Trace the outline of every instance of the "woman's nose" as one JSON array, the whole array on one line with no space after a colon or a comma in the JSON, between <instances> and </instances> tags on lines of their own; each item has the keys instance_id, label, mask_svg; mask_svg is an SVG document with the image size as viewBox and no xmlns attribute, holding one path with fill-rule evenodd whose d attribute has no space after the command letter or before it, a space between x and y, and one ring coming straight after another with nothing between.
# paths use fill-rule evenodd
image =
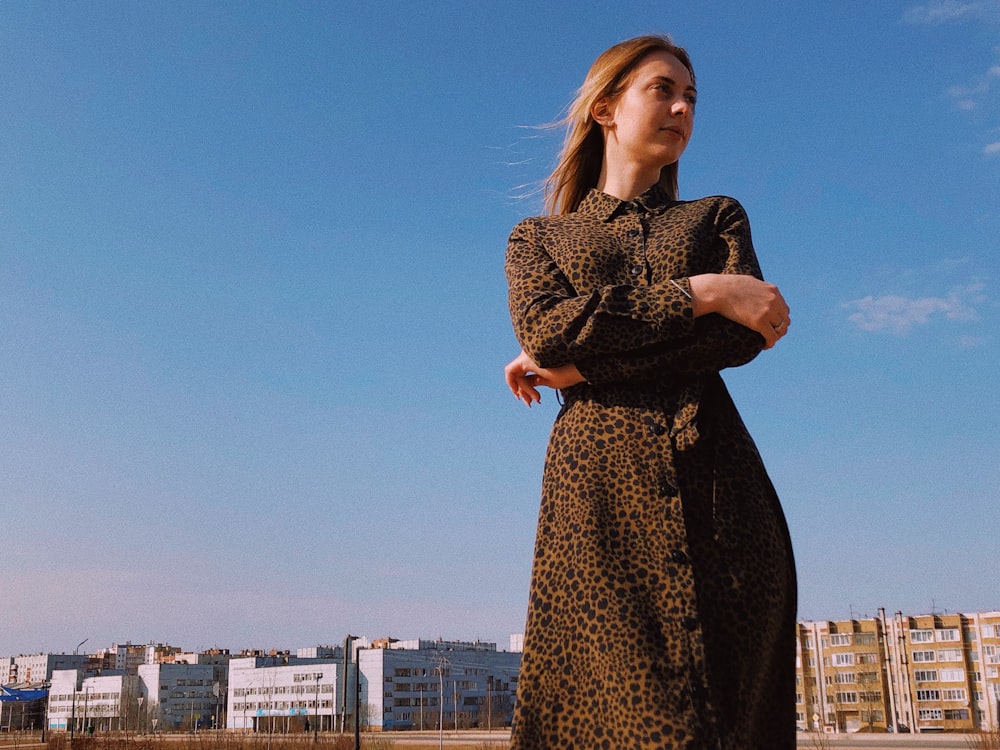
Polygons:
<instances>
[{"instance_id":1,"label":"woman's nose","mask_svg":"<svg viewBox=\"0 0 1000 750\"><path fill-rule=\"evenodd\" d=\"M675 116L687 116L690 114L691 108L690 102L684 99L677 99L672 106L672 114Z\"/></svg>"}]
</instances>

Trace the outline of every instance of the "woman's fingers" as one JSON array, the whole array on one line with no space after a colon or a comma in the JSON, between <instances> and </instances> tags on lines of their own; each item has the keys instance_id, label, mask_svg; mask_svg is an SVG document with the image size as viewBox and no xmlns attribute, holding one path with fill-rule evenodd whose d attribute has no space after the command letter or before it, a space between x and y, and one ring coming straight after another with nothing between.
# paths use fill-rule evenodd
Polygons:
<instances>
[{"instance_id":1,"label":"woman's fingers","mask_svg":"<svg viewBox=\"0 0 1000 750\"><path fill-rule=\"evenodd\" d=\"M523 351L509 363L504 368L506 383L516 398L530 407L533 402L540 402L540 394L536 387L537 376L534 372L537 368L534 362Z\"/></svg>"}]
</instances>

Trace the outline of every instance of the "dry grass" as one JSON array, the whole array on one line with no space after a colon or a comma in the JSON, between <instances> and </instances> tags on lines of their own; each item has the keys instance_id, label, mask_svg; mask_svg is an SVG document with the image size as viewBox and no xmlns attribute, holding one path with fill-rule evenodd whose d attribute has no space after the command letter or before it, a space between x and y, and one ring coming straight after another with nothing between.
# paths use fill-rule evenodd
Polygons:
<instances>
[{"instance_id":1,"label":"dry grass","mask_svg":"<svg viewBox=\"0 0 1000 750\"><path fill-rule=\"evenodd\" d=\"M220 732L204 732L199 734L181 736L173 735L102 734L95 736L77 735L72 744L72 750L354 750L353 735L320 735L315 743L311 734L284 735L244 734ZM404 735L376 734L361 735L361 750L439 750L439 740L426 738L408 738ZM464 741L450 736L444 744L448 750L507 750L509 743L505 741ZM0 750L20 750L29 744L38 747L39 736L37 732L13 733L0 737ZM70 750L69 737L63 732L54 732L47 735L46 750Z\"/></svg>"},{"instance_id":2,"label":"dry grass","mask_svg":"<svg viewBox=\"0 0 1000 750\"><path fill-rule=\"evenodd\" d=\"M809 732L809 743L808 747L814 750L827 750L832 747L831 736L823 732Z\"/></svg>"},{"instance_id":3,"label":"dry grass","mask_svg":"<svg viewBox=\"0 0 1000 750\"><path fill-rule=\"evenodd\" d=\"M967 746L972 750L1000 750L1000 729L995 729L982 732L966 739Z\"/></svg>"}]
</instances>

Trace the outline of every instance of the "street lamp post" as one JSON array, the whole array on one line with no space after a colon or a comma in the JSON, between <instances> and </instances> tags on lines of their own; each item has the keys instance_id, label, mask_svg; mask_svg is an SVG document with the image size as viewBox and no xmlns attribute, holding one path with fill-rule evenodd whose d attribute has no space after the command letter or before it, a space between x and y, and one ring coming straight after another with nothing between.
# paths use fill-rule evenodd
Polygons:
<instances>
[{"instance_id":1,"label":"street lamp post","mask_svg":"<svg viewBox=\"0 0 1000 750\"><path fill-rule=\"evenodd\" d=\"M84 716L83 721L85 734L89 734L88 714L89 704L89 688L84 688Z\"/></svg>"},{"instance_id":2,"label":"street lamp post","mask_svg":"<svg viewBox=\"0 0 1000 750\"><path fill-rule=\"evenodd\" d=\"M71 695L71 707L70 738L70 744L72 744L75 730L75 696L77 691L76 688L76 676L75 674ZM78 656L79 650L82 645L87 642L88 638L86 638L78 644L74 650L74 656ZM76 674L79 668L74 658L74 670Z\"/></svg>"},{"instance_id":3,"label":"street lamp post","mask_svg":"<svg viewBox=\"0 0 1000 750\"><path fill-rule=\"evenodd\" d=\"M439 684L439 750L443 749L443 735L444 713L443 690L443 661L438 664Z\"/></svg>"},{"instance_id":4,"label":"street lamp post","mask_svg":"<svg viewBox=\"0 0 1000 750\"><path fill-rule=\"evenodd\" d=\"M316 681L314 715L314 744L318 743L319 718L320 686L320 681L321 673L317 672L315 676Z\"/></svg>"}]
</instances>

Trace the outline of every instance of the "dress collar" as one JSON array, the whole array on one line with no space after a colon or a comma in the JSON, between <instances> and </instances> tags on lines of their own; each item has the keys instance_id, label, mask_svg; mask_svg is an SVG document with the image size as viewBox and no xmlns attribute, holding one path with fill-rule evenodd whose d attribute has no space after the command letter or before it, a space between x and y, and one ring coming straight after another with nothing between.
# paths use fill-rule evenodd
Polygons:
<instances>
[{"instance_id":1,"label":"dress collar","mask_svg":"<svg viewBox=\"0 0 1000 750\"><path fill-rule=\"evenodd\" d=\"M658 182L632 201L625 201L605 193L595 188L591 189L584 198L577 209L579 213L595 217L603 221L609 221L621 214L631 211L658 213L665 209L672 201Z\"/></svg>"}]
</instances>

